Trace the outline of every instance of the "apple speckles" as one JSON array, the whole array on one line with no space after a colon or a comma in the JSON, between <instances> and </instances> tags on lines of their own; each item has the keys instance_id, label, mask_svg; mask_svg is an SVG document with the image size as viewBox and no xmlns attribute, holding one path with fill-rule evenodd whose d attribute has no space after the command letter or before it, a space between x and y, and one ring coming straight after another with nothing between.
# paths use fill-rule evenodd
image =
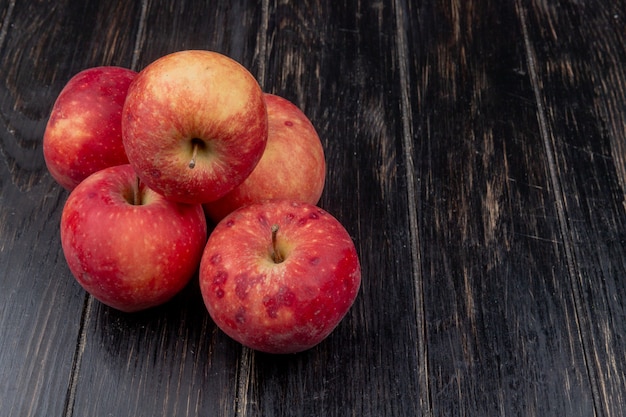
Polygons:
<instances>
[{"instance_id":1,"label":"apple speckles","mask_svg":"<svg viewBox=\"0 0 626 417\"><path fill-rule=\"evenodd\" d=\"M246 313L245 308L241 307L236 311L235 318L236 323L241 325L245 323L246 319Z\"/></svg>"},{"instance_id":2,"label":"apple speckles","mask_svg":"<svg viewBox=\"0 0 626 417\"><path fill-rule=\"evenodd\" d=\"M281 286L277 293L271 296L267 296L263 298L263 305L265 306L267 314L270 318L278 318L278 310L282 307L292 307L296 300L296 296L289 288L285 286Z\"/></svg>"},{"instance_id":3,"label":"apple speckles","mask_svg":"<svg viewBox=\"0 0 626 417\"><path fill-rule=\"evenodd\" d=\"M258 221L260 225L267 226L269 223L267 217L263 214L259 214L257 218Z\"/></svg>"},{"instance_id":4,"label":"apple speckles","mask_svg":"<svg viewBox=\"0 0 626 417\"><path fill-rule=\"evenodd\" d=\"M220 264L222 260L222 258L220 254L215 254L210 257L210 263L215 266L216 265Z\"/></svg>"},{"instance_id":5,"label":"apple speckles","mask_svg":"<svg viewBox=\"0 0 626 417\"><path fill-rule=\"evenodd\" d=\"M213 280L213 284L218 286L223 285L226 281L228 277L228 273L225 271L219 270L215 275Z\"/></svg>"},{"instance_id":6,"label":"apple speckles","mask_svg":"<svg viewBox=\"0 0 626 417\"><path fill-rule=\"evenodd\" d=\"M161 176L161 171L155 168L152 168L147 171L147 173L151 178L155 179L155 180L160 178Z\"/></svg>"},{"instance_id":7,"label":"apple speckles","mask_svg":"<svg viewBox=\"0 0 626 417\"><path fill-rule=\"evenodd\" d=\"M349 291L354 287L354 283L356 280L357 279L354 273L346 277L345 277L343 281L344 291Z\"/></svg>"},{"instance_id":8,"label":"apple speckles","mask_svg":"<svg viewBox=\"0 0 626 417\"><path fill-rule=\"evenodd\" d=\"M246 299L249 291L253 287L259 283L263 280L263 276L250 277L244 273L240 273L235 278L235 293L237 297L241 300Z\"/></svg>"}]
</instances>

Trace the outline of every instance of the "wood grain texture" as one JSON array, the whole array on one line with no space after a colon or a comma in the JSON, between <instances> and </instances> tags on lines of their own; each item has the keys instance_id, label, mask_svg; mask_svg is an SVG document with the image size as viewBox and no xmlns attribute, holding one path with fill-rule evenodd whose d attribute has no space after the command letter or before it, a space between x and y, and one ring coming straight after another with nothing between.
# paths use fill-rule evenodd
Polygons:
<instances>
[{"instance_id":1,"label":"wood grain texture","mask_svg":"<svg viewBox=\"0 0 626 417\"><path fill-rule=\"evenodd\" d=\"M0 69L0 153L2 161L0 166L0 322L2 333L0 340L0 414L7 416L40 415L63 415L67 404L67 394L74 369L74 362L85 298L84 292L70 280L59 243L59 220L66 193L52 181L47 173L41 149L41 139L49 111L56 96L70 75L85 66L94 65L87 54L76 57L75 50L94 51L99 48L89 46L95 33L88 29L91 24L89 10L75 10L66 2L58 2L54 5L10 1L0 5L0 47L2 51Z\"/></svg>"},{"instance_id":2,"label":"wood grain texture","mask_svg":"<svg viewBox=\"0 0 626 417\"><path fill-rule=\"evenodd\" d=\"M586 368L585 347L577 320L578 306L575 301L555 200L561 197L555 193L550 172L550 155L546 155L537 118L538 110L529 76L524 38L517 9L509 2L451 2L438 8L425 3L422 7L407 7L410 22L420 22L409 29L408 56L412 57L409 81L415 138L414 147L419 200L418 217L427 326L429 380L433 415L518 415L531 416L592 415L595 411L590 376Z\"/></svg>"},{"instance_id":3,"label":"wood grain texture","mask_svg":"<svg viewBox=\"0 0 626 417\"><path fill-rule=\"evenodd\" d=\"M623 319L626 290L623 280L626 270L625 256L626 218L624 214L624 160L626 92L624 65L626 54L624 35L625 3L621 2L592 6L573 2L555 6L536 4L528 15L527 29L530 53L536 55L536 90L539 101L544 102L546 129L542 132L548 153L553 151L552 182L559 185L556 198L561 200L559 207L559 222L568 264L568 274L575 299L576 316L580 326L585 355L597 415L620 415L626 405L624 367L626 345L620 336L626 329ZM542 33L536 27L550 28Z\"/></svg>"},{"instance_id":4,"label":"wood grain texture","mask_svg":"<svg viewBox=\"0 0 626 417\"><path fill-rule=\"evenodd\" d=\"M191 1L142 0L137 2L90 0L82 2L0 0L0 416L371 416L623 416L626 409L625 241L626 125L626 1L467 0L295 1L281 0ZM285 356L261 354L242 347L218 330L205 310L195 280L170 303L139 314L122 314L88 297L71 276L61 250L58 225L66 195L46 171L40 142L53 101L70 76L91 65L118 65L139 70L161 55L181 49L211 49L227 54L251 70L265 90L290 99L310 117L323 142L328 164L327 182L320 205L338 218L353 237L361 258L364 282L354 307L326 341L307 352Z\"/></svg>"}]
</instances>

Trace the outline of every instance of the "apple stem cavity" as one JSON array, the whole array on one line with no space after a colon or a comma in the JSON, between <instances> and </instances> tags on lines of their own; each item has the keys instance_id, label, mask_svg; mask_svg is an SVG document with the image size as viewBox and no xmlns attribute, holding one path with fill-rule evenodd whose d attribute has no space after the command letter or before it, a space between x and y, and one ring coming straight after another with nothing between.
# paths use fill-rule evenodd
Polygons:
<instances>
[{"instance_id":1,"label":"apple stem cavity","mask_svg":"<svg viewBox=\"0 0 626 417\"><path fill-rule=\"evenodd\" d=\"M284 258L280 252L277 246L277 233L279 229L278 225L274 224L271 228L272 236L272 250L271 257L275 264L276 263L282 263L284 260Z\"/></svg>"}]
</instances>

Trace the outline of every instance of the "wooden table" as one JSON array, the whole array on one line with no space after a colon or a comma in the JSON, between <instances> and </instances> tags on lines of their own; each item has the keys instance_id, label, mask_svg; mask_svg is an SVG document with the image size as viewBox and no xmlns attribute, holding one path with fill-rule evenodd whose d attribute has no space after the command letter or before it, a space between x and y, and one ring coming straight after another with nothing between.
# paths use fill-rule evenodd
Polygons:
<instances>
[{"instance_id":1,"label":"wooden table","mask_svg":"<svg viewBox=\"0 0 626 417\"><path fill-rule=\"evenodd\" d=\"M620 0L278 1L140 1L0 0L0 416L316 416L623 416L626 411L626 224L624 191L626 187L626 0ZM53 181L43 160L42 137L52 104L69 77L90 66L117 65L139 70L163 54L184 49L210 49L229 55L251 70L264 90L291 99L310 117L322 139L328 160L327 184L319 205L335 215L349 231L361 256L363 284L352 310L326 341L305 353L283 356L263 354L243 348L216 328L203 305L195 281L168 304L142 313L124 314L108 308L86 294L70 274L60 244L59 220L68 193Z\"/></svg>"}]
</instances>

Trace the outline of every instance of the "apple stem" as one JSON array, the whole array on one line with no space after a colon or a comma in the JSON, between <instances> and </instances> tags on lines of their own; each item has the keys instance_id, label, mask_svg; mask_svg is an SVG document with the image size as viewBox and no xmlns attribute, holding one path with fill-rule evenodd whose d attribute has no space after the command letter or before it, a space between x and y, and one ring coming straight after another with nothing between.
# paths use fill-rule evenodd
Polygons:
<instances>
[{"instance_id":1,"label":"apple stem","mask_svg":"<svg viewBox=\"0 0 626 417\"><path fill-rule=\"evenodd\" d=\"M277 233L279 229L278 225L274 224L271 229L272 235L272 252L271 256L273 261L276 263L280 263L284 261L284 259L277 247Z\"/></svg>"},{"instance_id":2,"label":"apple stem","mask_svg":"<svg viewBox=\"0 0 626 417\"><path fill-rule=\"evenodd\" d=\"M195 167L196 163L196 159L198 151L198 147L199 147L198 143L195 140L193 143L192 156L190 161L188 165L189 168L192 169Z\"/></svg>"},{"instance_id":3,"label":"apple stem","mask_svg":"<svg viewBox=\"0 0 626 417\"><path fill-rule=\"evenodd\" d=\"M133 189L133 204L136 206L141 204L140 187L140 179L137 175L135 186Z\"/></svg>"}]
</instances>

